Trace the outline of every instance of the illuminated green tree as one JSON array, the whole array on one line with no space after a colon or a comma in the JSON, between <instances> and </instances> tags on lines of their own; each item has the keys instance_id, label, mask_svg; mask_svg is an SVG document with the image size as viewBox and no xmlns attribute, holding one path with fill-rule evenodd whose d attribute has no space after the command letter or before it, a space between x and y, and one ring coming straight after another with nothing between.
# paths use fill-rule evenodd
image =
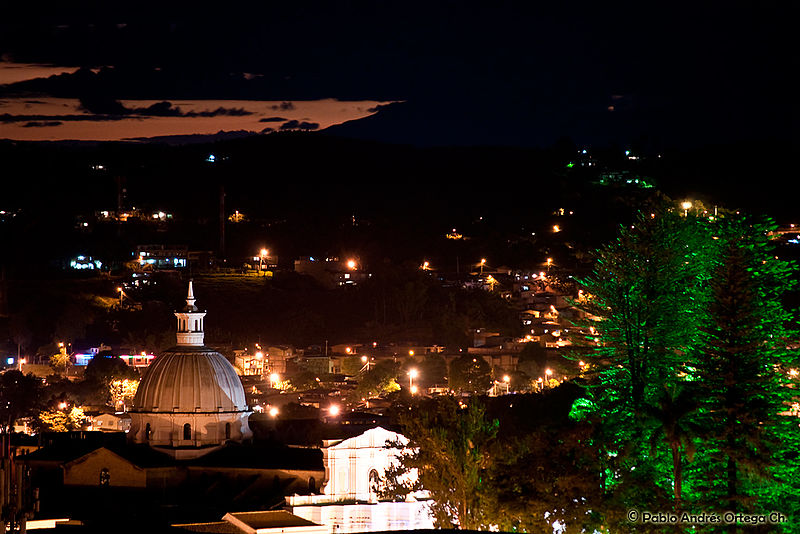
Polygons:
<instances>
[{"instance_id":1,"label":"illuminated green tree","mask_svg":"<svg viewBox=\"0 0 800 534\"><path fill-rule=\"evenodd\" d=\"M770 486L777 490L782 483L776 475L775 456L787 439L797 441L798 428L784 425L784 413L794 390L788 387L790 378L787 372L798 359L786 350L787 326L792 317L780 300L794 284L791 265L774 257L766 225L745 221L730 224L725 247L710 282L711 296L707 322L703 328L704 345L697 355L695 374L703 394L703 423L707 431L703 449L706 465L700 487L704 501L722 510L758 512L762 508L755 498L758 492Z\"/></svg>"},{"instance_id":2,"label":"illuminated green tree","mask_svg":"<svg viewBox=\"0 0 800 534\"><path fill-rule=\"evenodd\" d=\"M640 213L633 225L622 228L618 238L598 251L596 265L592 274L581 282L589 297L582 306L584 310L601 320L592 323L602 343L593 353L593 363L600 371L600 393L608 408L621 414L641 415L643 404L659 395L661 387L672 380L677 369L683 365L682 355L698 342L697 318L702 317L702 306L705 299L703 287L708 277L708 259L715 249L706 221L684 216L665 203L649 213Z\"/></svg>"},{"instance_id":3,"label":"illuminated green tree","mask_svg":"<svg viewBox=\"0 0 800 534\"><path fill-rule=\"evenodd\" d=\"M642 214L633 225L622 229L617 240L599 251L596 269L584 282L585 310L599 319L582 325L595 327L599 342L585 359L591 361L587 394L596 410L597 441L607 450L601 457L605 466L606 510L619 506L655 508L667 506L670 492L674 503L714 504L721 509L766 510L767 502L775 503L798 488L797 471L778 464L775 458L795 458L784 443L797 443L797 426L787 425L779 412L786 410L793 390L786 385L787 371L798 363L788 357L786 326L792 318L781 302L793 285L793 266L776 258L768 224L729 214L720 218L665 209ZM698 390L697 410L678 397L665 398L663 392L674 388ZM662 448L647 450L646 442L668 442L669 454ZM696 444L698 452L690 467L682 463ZM614 524L613 514L607 514L608 524ZM632 528L619 522L620 529Z\"/></svg>"},{"instance_id":4,"label":"illuminated green tree","mask_svg":"<svg viewBox=\"0 0 800 534\"><path fill-rule=\"evenodd\" d=\"M675 510L681 509L683 471L682 462L682 456L684 452L689 462L693 460L696 448L695 438L700 435L701 429L693 417L699 408L695 388L690 387L693 383L665 387L655 404L646 406L645 411L655 425L650 435L651 446L654 451L664 443L669 447L672 459Z\"/></svg>"}]
</instances>

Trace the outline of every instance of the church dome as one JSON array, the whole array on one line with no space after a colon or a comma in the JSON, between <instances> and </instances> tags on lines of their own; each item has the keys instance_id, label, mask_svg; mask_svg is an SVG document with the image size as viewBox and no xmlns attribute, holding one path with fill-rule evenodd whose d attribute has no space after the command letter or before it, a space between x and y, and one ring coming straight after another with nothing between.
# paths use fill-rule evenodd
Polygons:
<instances>
[{"instance_id":1,"label":"church dome","mask_svg":"<svg viewBox=\"0 0 800 534\"><path fill-rule=\"evenodd\" d=\"M177 345L158 356L145 371L137 390L131 411L131 425L127 439L133 443L146 444L179 459L197 458L231 441L240 442L253 436L248 424L249 412L242 384L233 366L224 356L203 344L205 312L195 306L192 282L190 281L185 308L174 313L177 319Z\"/></svg>"},{"instance_id":2,"label":"church dome","mask_svg":"<svg viewBox=\"0 0 800 534\"><path fill-rule=\"evenodd\" d=\"M207 413L212 412L242 412L248 410L242 384L233 367L224 356L213 350L206 347L177 346L162 353L146 370L138 388L131 412Z\"/></svg>"}]
</instances>

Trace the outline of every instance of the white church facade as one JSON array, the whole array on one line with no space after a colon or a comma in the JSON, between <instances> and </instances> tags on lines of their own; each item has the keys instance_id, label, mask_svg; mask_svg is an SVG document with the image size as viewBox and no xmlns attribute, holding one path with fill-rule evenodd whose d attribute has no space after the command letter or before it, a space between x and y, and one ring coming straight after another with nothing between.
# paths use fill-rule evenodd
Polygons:
<instances>
[{"instance_id":1,"label":"white church facade","mask_svg":"<svg viewBox=\"0 0 800 534\"><path fill-rule=\"evenodd\" d=\"M319 495L293 495L286 499L293 514L319 524L328 525L333 531L338 533L401 530L427 529L434 528L424 491L411 496L406 502L380 502L380 486L387 470L398 462L399 456L408 444L408 439L401 434L377 427L351 438L342 440L324 440L322 449L325 478Z\"/></svg>"}]
</instances>

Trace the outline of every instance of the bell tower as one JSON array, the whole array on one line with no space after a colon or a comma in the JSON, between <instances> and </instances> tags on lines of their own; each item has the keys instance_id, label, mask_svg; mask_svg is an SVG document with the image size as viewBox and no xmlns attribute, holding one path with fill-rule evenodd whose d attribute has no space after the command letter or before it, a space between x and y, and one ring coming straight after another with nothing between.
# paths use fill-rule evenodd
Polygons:
<instances>
[{"instance_id":1,"label":"bell tower","mask_svg":"<svg viewBox=\"0 0 800 534\"><path fill-rule=\"evenodd\" d=\"M204 327L203 323L206 312L198 309L195 304L195 298L193 292L193 283L190 279L188 290L188 294L186 300L186 305L182 311L176 311L175 315L178 321L177 330L177 346L194 346L201 347L204 343Z\"/></svg>"}]
</instances>

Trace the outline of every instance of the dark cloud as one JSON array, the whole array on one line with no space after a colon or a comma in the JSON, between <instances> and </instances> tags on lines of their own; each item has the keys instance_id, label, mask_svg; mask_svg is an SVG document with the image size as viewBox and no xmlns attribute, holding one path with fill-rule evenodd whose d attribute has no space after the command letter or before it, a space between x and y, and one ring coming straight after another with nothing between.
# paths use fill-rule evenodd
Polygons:
<instances>
[{"instance_id":1,"label":"dark cloud","mask_svg":"<svg viewBox=\"0 0 800 534\"><path fill-rule=\"evenodd\" d=\"M275 129L270 127L265 127L267 128L262 129L260 133L270 133L275 131Z\"/></svg>"},{"instance_id":2,"label":"dark cloud","mask_svg":"<svg viewBox=\"0 0 800 534\"><path fill-rule=\"evenodd\" d=\"M101 95L91 95L89 96L84 96L79 99L80 103L80 108L93 114L104 115L127 115L132 112L119 101L109 97Z\"/></svg>"},{"instance_id":3,"label":"dark cloud","mask_svg":"<svg viewBox=\"0 0 800 534\"><path fill-rule=\"evenodd\" d=\"M172 103L167 101L163 101L151 105L145 108L138 108L128 109L128 113L137 115L161 117L176 116L181 116L181 109L177 107L173 107Z\"/></svg>"},{"instance_id":4,"label":"dark cloud","mask_svg":"<svg viewBox=\"0 0 800 534\"><path fill-rule=\"evenodd\" d=\"M109 98L92 96L93 97L81 97L80 102L80 108L94 114L107 115L165 117L205 117L228 116L247 116L253 113L240 108L229 108L219 107L215 110L193 111L183 112L180 107L174 106L170 101L162 101L143 108L130 108L125 106L117 100Z\"/></svg>"},{"instance_id":5,"label":"dark cloud","mask_svg":"<svg viewBox=\"0 0 800 534\"><path fill-rule=\"evenodd\" d=\"M296 120L290 120L280 126L280 130L315 130L319 128L319 124L304 121L300 122Z\"/></svg>"},{"instance_id":6,"label":"dark cloud","mask_svg":"<svg viewBox=\"0 0 800 534\"><path fill-rule=\"evenodd\" d=\"M180 116L193 117L204 117L227 116L243 116L252 115L253 113L245 110L242 108L230 108L218 107L217 109L209 111L193 112L186 112Z\"/></svg>"},{"instance_id":7,"label":"dark cloud","mask_svg":"<svg viewBox=\"0 0 800 534\"><path fill-rule=\"evenodd\" d=\"M63 123L60 121L32 121L24 124L22 127L26 128L39 127L43 127L58 126Z\"/></svg>"},{"instance_id":8,"label":"dark cloud","mask_svg":"<svg viewBox=\"0 0 800 534\"><path fill-rule=\"evenodd\" d=\"M268 118L263 118L258 121L260 122L283 122L288 120L288 119L281 117L266 117Z\"/></svg>"},{"instance_id":9,"label":"dark cloud","mask_svg":"<svg viewBox=\"0 0 800 534\"><path fill-rule=\"evenodd\" d=\"M22 115L0 114L0 123L26 122L57 121L67 121L71 122L86 121L114 121L121 120L131 117L118 115L98 115L92 114L70 115Z\"/></svg>"},{"instance_id":10,"label":"dark cloud","mask_svg":"<svg viewBox=\"0 0 800 534\"><path fill-rule=\"evenodd\" d=\"M296 109L293 103L289 101L285 101L278 105L274 105L270 106L271 109L276 110L283 110L283 111Z\"/></svg>"}]
</instances>

